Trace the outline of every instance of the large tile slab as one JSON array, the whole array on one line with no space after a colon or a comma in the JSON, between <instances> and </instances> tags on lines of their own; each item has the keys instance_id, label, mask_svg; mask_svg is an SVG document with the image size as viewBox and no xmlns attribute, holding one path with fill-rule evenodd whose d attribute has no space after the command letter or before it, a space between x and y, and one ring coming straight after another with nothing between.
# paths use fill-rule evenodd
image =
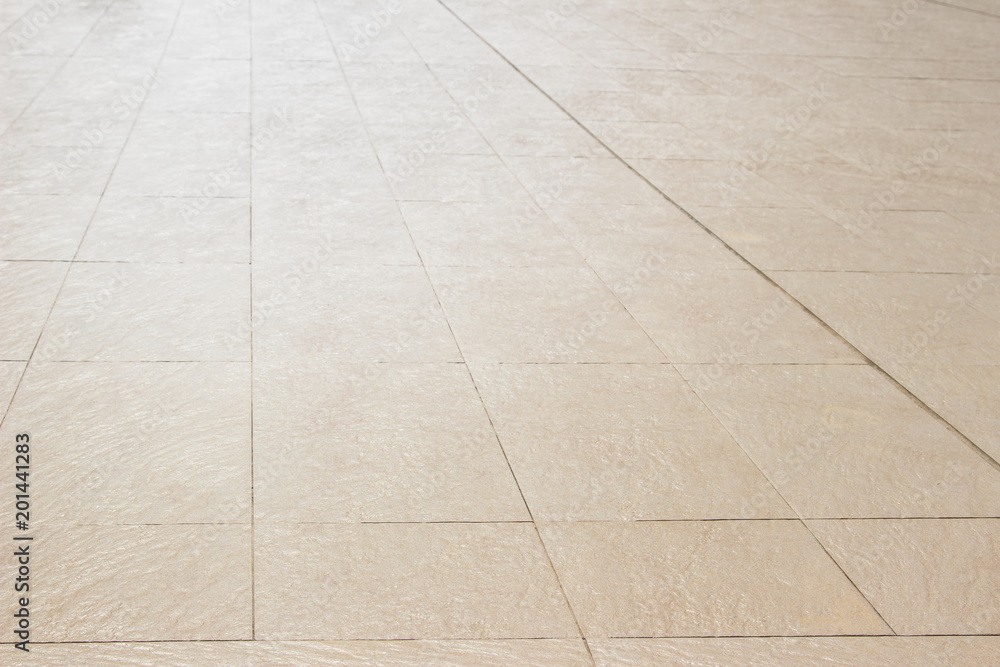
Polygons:
<instances>
[{"instance_id":1,"label":"large tile slab","mask_svg":"<svg viewBox=\"0 0 1000 667\"><path fill-rule=\"evenodd\" d=\"M106 197L101 201L79 252L78 259L82 261L99 261L153 263L250 263L250 205L248 200L236 198L118 197Z\"/></svg>"},{"instance_id":2,"label":"large tile slab","mask_svg":"<svg viewBox=\"0 0 1000 667\"><path fill-rule=\"evenodd\" d=\"M1000 519L930 519L922 520L809 521L809 527L897 634L997 634L1000 627L1000 605L995 594L1000 579Z\"/></svg>"},{"instance_id":3,"label":"large tile slab","mask_svg":"<svg viewBox=\"0 0 1000 667\"><path fill-rule=\"evenodd\" d=\"M891 634L888 628L802 524L796 521L739 521L719 522L552 523L540 526L542 537L569 600L588 638L612 637Z\"/></svg>"},{"instance_id":4,"label":"large tile slab","mask_svg":"<svg viewBox=\"0 0 1000 667\"><path fill-rule=\"evenodd\" d=\"M34 348L64 279L67 269L66 263L45 262L0 262L0 328L5 334L0 340L0 360L27 360Z\"/></svg>"},{"instance_id":5,"label":"large tile slab","mask_svg":"<svg viewBox=\"0 0 1000 667\"><path fill-rule=\"evenodd\" d=\"M850 667L889 667L920 664L929 667L988 664L1000 653L1000 639L993 637L839 637L835 638L756 638L604 639L590 640L588 644L598 667L657 667L663 665L691 667L824 667L834 664Z\"/></svg>"},{"instance_id":6,"label":"large tile slab","mask_svg":"<svg viewBox=\"0 0 1000 667\"><path fill-rule=\"evenodd\" d=\"M456 268L430 267L430 274L462 352L470 362L550 363L557 362L661 362L663 356L617 299L590 269L569 267L539 268Z\"/></svg>"},{"instance_id":7,"label":"large tile slab","mask_svg":"<svg viewBox=\"0 0 1000 667\"><path fill-rule=\"evenodd\" d=\"M266 368L258 364L255 369L254 410L254 481L255 515L269 521L292 515L301 521L505 521L530 519L468 371L462 364L335 364L315 373L298 368Z\"/></svg>"},{"instance_id":8,"label":"large tile slab","mask_svg":"<svg viewBox=\"0 0 1000 667\"><path fill-rule=\"evenodd\" d=\"M357 526L302 524L279 528L257 526L255 561L256 631L260 639L325 639L566 638L578 636L578 631L532 524L374 524Z\"/></svg>"},{"instance_id":9,"label":"large tile slab","mask_svg":"<svg viewBox=\"0 0 1000 667\"><path fill-rule=\"evenodd\" d=\"M0 260L71 260L76 253L98 201L96 196L7 195L0 198Z\"/></svg>"},{"instance_id":10,"label":"large tile slab","mask_svg":"<svg viewBox=\"0 0 1000 667\"><path fill-rule=\"evenodd\" d=\"M249 361L249 344L235 338L250 318L250 267L195 264L165 265L167 264L74 264L52 313L38 348L44 359L71 361Z\"/></svg>"},{"instance_id":11,"label":"large tile slab","mask_svg":"<svg viewBox=\"0 0 1000 667\"><path fill-rule=\"evenodd\" d=\"M950 430L868 366L819 366L680 366L679 370L800 516L817 518L876 517L996 516L1000 510L1000 474Z\"/></svg>"},{"instance_id":12,"label":"large tile slab","mask_svg":"<svg viewBox=\"0 0 1000 667\"><path fill-rule=\"evenodd\" d=\"M21 657L23 664L57 666L78 662L135 666L188 667L193 664L225 664L240 665L293 664L303 667L320 667L374 664L384 667L421 667L425 665L448 665L452 667L505 667L512 664L545 665L555 667L582 667L592 664L582 640L558 639L514 640L434 640L313 642L305 641L214 641L47 644L33 646L30 653Z\"/></svg>"},{"instance_id":13,"label":"large tile slab","mask_svg":"<svg viewBox=\"0 0 1000 667\"><path fill-rule=\"evenodd\" d=\"M267 363L370 362L454 362L462 359L433 289L422 266L387 266L379 267L329 266L311 268L304 266L299 270L292 266L254 271L254 359Z\"/></svg>"},{"instance_id":14,"label":"large tile slab","mask_svg":"<svg viewBox=\"0 0 1000 667\"><path fill-rule=\"evenodd\" d=\"M250 640L251 636L252 590L250 527L245 525L186 525L178 526L94 526L38 528L32 531L34 539L31 543L31 596L32 642L123 641L172 641L210 639ZM0 568L6 579L13 581L14 558L6 558ZM4 603L6 616L13 615L13 594Z\"/></svg>"},{"instance_id":15,"label":"large tile slab","mask_svg":"<svg viewBox=\"0 0 1000 667\"><path fill-rule=\"evenodd\" d=\"M248 363L133 364L109 363L32 363L20 386L2 431L4 437L27 431L36 444L32 461L31 490L35 524L63 526L105 524L233 523L250 521L250 380ZM2 502L13 512L12 497Z\"/></svg>"},{"instance_id":16,"label":"large tile slab","mask_svg":"<svg viewBox=\"0 0 1000 667\"><path fill-rule=\"evenodd\" d=\"M573 364L474 366L473 372L491 418L536 520L690 519L794 517L793 513L681 377L669 365ZM758 505L750 504L750 498L762 499Z\"/></svg>"}]
</instances>

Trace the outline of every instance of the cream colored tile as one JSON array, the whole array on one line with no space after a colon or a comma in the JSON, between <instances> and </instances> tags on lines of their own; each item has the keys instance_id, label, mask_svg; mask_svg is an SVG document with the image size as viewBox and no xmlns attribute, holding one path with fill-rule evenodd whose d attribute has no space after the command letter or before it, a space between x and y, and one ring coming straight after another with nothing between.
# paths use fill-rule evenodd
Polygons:
<instances>
[{"instance_id":1,"label":"cream colored tile","mask_svg":"<svg viewBox=\"0 0 1000 667\"><path fill-rule=\"evenodd\" d=\"M251 638L252 591L250 526L185 525L181 526L89 526L34 529L30 545L32 642L121 641L172 641L210 639L247 640ZM13 581L14 558L5 558L0 568L6 580ZM6 616L13 615L14 595L4 601Z\"/></svg>"},{"instance_id":2,"label":"cream colored tile","mask_svg":"<svg viewBox=\"0 0 1000 667\"><path fill-rule=\"evenodd\" d=\"M6 362L0 362L0 420L3 420L5 414L23 373L25 366L24 362Z\"/></svg>"},{"instance_id":3,"label":"cream colored tile","mask_svg":"<svg viewBox=\"0 0 1000 667\"><path fill-rule=\"evenodd\" d=\"M826 548L898 634L997 634L1000 627L1000 607L995 594L1000 578L1000 519L941 519L923 520L816 521L808 524Z\"/></svg>"},{"instance_id":4,"label":"cream colored tile","mask_svg":"<svg viewBox=\"0 0 1000 667\"><path fill-rule=\"evenodd\" d=\"M109 363L32 363L20 386L2 430L3 438L27 431L36 443L31 472L31 488L34 525L222 523L250 522L250 380L248 363L133 364ZM13 497L3 501L13 513Z\"/></svg>"},{"instance_id":5,"label":"cream colored tile","mask_svg":"<svg viewBox=\"0 0 1000 667\"><path fill-rule=\"evenodd\" d=\"M153 263L250 263L250 205L248 200L234 198L123 197L107 197L102 200L80 249L78 259L82 261L101 261Z\"/></svg>"},{"instance_id":6,"label":"cream colored tile","mask_svg":"<svg viewBox=\"0 0 1000 667\"><path fill-rule=\"evenodd\" d=\"M256 366L254 398L254 492L256 517L275 521L293 514L299 521L318 522L347 521L500 521L531 520L468 371L462 364L336 364L316 373L296 368L279 369ZM287 434L295 432L294 443Z\"/></svg>"},{"instance_id":7,"label":"cream colored tile","mask_svg":"<svg viewBox=\"0 0 1000 667\"><path fill-rule=\"evenodd\" d=\"M234 339L237 333L249 320L250 284L249 267L209 265L77 264L71 270L39 344L42 359L70 361L241 361L249 360L249 343Z\"/></svg>"},{"instance_id":8,"label":"cream colored tile","mask_svg":"<svg viewBox=\"0 0 1000 667\"><path fill-rule=\"evenodd\" d=\"M317 642L308 641L176 642L45 644L33 646L31 652L22 658L24 664L62 666L76 661L88 664L110 664L143 667L154 664L160 667L189 667L193 664L223 664L253 667L278 664L305 667L325 667L341 665L376 664L382 667L417 667L431 664L458 667L503 667L514 664L549 665L553 667L579 667L592 664L582 640L554 639L532 640L363 641Z\"/></svg>"},{"instance_id":9,"label":"cream colored tile","mask_svg":"<svg viewBox=\"0 0 1000 667\"><path fill-rule=\"evenodd\" d=\"M804 527L798 521L739 521L721 522L553 523L540 526L542 537L567 595L587 638L679 636L890 634L885 624Z\"/></svg>"},{"instance_id":10,"label":"cream colored tile","mask_svg":"<svg viewBox=\"0 0 1000 667\"><path fill-rule=\"evenodd\" d=\"M935 411L996 460L1000 460L1000 379L1000 366L960 366L943 365L915 365L894 367L894 375L899 381Z\"/></svg>"},{"instance_id":11,"label":"cream colored tile","mask_svg":"<svg viewBox=\"0 0 1000 667\"><path fill-rule=\"evenodd\" d=\"M71 260L79 246L98 201L98 197L70 196L55 196L7 195L0 198L0 260Z\"/></svg>"},{"instance_id":12,"label":"cream colored tile","mask_svg":"<svg viewBox=\"0 0 1000 667\"><path fill-rule=\"evenodd\" d=\"M323 267L323 271L289 266L254 273L254 359L266 363L298 363L309 364L350 361L379 362L456 362L462 359L430 283L422 267Z\"/></svg>"},{"instance_id":13,"label":"cream colored tile","mask_svg":"<svg viewBox=\"0 0 1000 667\"><path fill-rule=\"evenodd\" d=\"M555 362L659 362L664 358L617 299L589 269L561 268L480 269L431 267L430 274L462 352L470 362L550 363Z\"/></svg>"},{"instance_id":14,"label":"cream colored tile","mask_svg":"<svg viewBox=\"0 0 1000 667\"><path fill-rule=\"evenodd\" d=\"M890 369L916 363L971 365L1000 365L1000 338L997 321L978 309L988 295L995 294L1000 287L1000 281L990 274L960 275L942 274L781 272L773 274L775 280L874 361Z\"/></svg>"},{"instance_id":15,"label":"cream colored tile","mask_svg":"<svg viewBox=\"0 0 1000 667\"><path fill-rule=\"evenodd\" d=\"M821 518L935 516L995 516L1000 508L1000 474L936 419L925 412L879 374L867 366L680 366L679 370L800 516Z\"/></svg>"},{"instance_id":16,"label":"cream colored tile","mask_svg":"<svg viewBox=\"0 0 1000 667\"><path fill-rule=\"evenodd\" d=\"M250 188L250 114L234 113L195 113L155 112L148 109L138 118L107 187L107 193L115 196L248 197Z\"/></svg>"},{"instance_id":17,"label":"cream colored tile","mask_svg":"<svg viewBox=\"0 0 1000 667\"><path fill-rule=\"evenodd\" d=\"M256 629L260 639L411 638L442 639L521 638L570 638L579 634L532 524L375 524L358 526L305 524L281 528L257 527L255 561Z\"/></svg>"},{"instance_id":18,"label":"cream colored tile","mask_svg":"<svg viewBox=\"0 0 1000 667\"><path fill-rule=\"evenodd\" d=\"M67 265L63 263L47 262L0 262L0 329L4 334L0 341L0 360L27 360L32 353L67 271Z\"/></svg>"},{"instance_id":19,"label":"cream colored tile","mask_svg":"<svg viewBox=\"0 0 1000 667\"><path fill-rule=\"evenodd\" d=\"M255 270L294 265L303 273L326 265L419 265L420 259L395 203L388 200L353 203L307 200L278 200L255 198L253 212Z\"/></svg>"},{"instance_id":20,"label":"cream colored tile","mask_svg":"<svg viewBox=\"0 0 1000 667\"><path fill-rule=\"evenodd\" d=\"M438 148L428 149L418 149L408 156L406 163L387 166L387 177L397 199L406 200L487 202L500 201L523 197L524 189L504 163L494 155L467 155L442 153Z\"/></svg>"},{"instance_id":21,"label":"cream colored tile","mask_svg":"<svg viewBox=\"0 0 1000 667\"><path fill-rule=\"evenodd\" d=\"M675 270L664 262L647 276L622 274L613 285L625 305L673 363L857 363L860 357L759 274L749 269L726 270L703 268Z\"/></svg>"},{"instance_id":22,"label":"cream colored tile","mask_svg":"<svg viewBox=\"0 0 1000 667\"><path fill-rule=\"evenodd\" d=\"M406 222L424 262L432 266L498 266L502 267L567 265L583 267L582 259L555 225L539 210L527 202L523 205L494 203L486 204L467 202L400 202Z\"/></svg>"},{"instance_id":23,"label":"cream colored tile","mask_svg":"<svg viewBox=\"0 0 1000 667\"><path fill-rule=\"evenodd\" d=\"M670 365L575 364L571 365L492 365L472 368L491 418L534 517L540 520L692 519L794 517L793 513L734 441Z\"/></svg>"},{"instance_id":24,"label":"cream colored tile","mask_svg":"<svg viewBox=\"0 0 1000 667\"><path fill-rule=\"evenodd\" d=\"M832 664L854 667L909 665L921 664L930 667L947 667L960 664L976 665L990 663L1000 650L1000 639L993 637L838 637L834 638L752 638L604 639L590 640L588 644L598 667L654 667L662 665L683 665L687 667L823 667Z\"/></svg>"},{"instance_id":25,"label":"cream colored tile","mask_svg":"<svg viewBox=\"0 0 1000 667\"><path fill-rule=\"evenodd\" d=\"M245 113L250 111L250 61L237 59L179 58L165 58L160 64L157 71L157 86L150 92L144 108L154 111Z\"/></svg>"},{"instance_id":26,"label":"cream colored tile","mask_svg":"<svg viewBox=\"0 0 1000 667\"><path fill-rule=\"evenodd\" d=\"M594 157L506 157L505 161L539 204L545 209L554 204L588 203L609 204L635 204L654 205L663 202L662 196L615 158L598 156Z\"/></svg>"},{"instance_id":27,"label":"cream colored tile","mask_svg":"<svg viewBox=\"0 0 1000 667\"><path fill-rule=\"evenodd\" d=\"M84 143L80 146L25 146L18 144L5 143L0 145L0 195L61 195L98 196L105 190L119 155L119 147L107 145Z\"/></svg>"}]
</instances>

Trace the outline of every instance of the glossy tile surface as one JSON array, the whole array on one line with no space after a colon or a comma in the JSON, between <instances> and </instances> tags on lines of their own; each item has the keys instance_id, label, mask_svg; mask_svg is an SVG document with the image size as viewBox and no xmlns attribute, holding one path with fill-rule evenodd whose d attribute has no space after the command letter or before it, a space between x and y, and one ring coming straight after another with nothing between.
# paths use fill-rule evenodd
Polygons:
<instances>
[{"instance_id":1,"label":"glossy tile surface","mask_svg":"<svg viewBox=\"0 0 1000 667\"><path fill-rule=\"evenodd\" d=\"M1000 125L1000 9L986 0L943 2L598 0L538 3L521 0L67 0L0 5L0 437L11 482L17 434L30 434L30 470L0 500L3 540L31 543L31 654L0 640L0 664L251 665L999 665L997 522L1000 518ZM6 588L16 566L9 549L0 561Z\"/></svg>"}]
</instances>

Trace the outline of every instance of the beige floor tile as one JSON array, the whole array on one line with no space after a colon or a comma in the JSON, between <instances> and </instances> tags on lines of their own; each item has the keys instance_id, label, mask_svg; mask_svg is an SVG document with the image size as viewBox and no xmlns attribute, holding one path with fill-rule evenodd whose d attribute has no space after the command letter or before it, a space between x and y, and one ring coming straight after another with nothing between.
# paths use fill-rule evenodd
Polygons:
<instances>
[{"instance_id":1,"label":"beige floor tile","mask_svg":"<svg viewBox=\"0 0 1000 667\"><path fill-rule=\"evenodd\" d=\"M523 206L513 204L458 202L401 202L402 211L423 261L430 266L492 266L503 267L565 265L583 267L582 258L556 226L540 211L526 202Z\"/></svg>"},{"instance_id":2,"label":"beige floor tile","mask_svg":"<svg viewBox=\"0 0 1000 667\"><path fill-rule=\"evenodd\" d=\"M161 62L157 71L157 84L151 91L144 108L154 111L245 113L250 111L250 61L237 59L182 58L177 59L167 58Z\"/></svg>"},{"instance_id":3,"label":"beige floor tile","mask_svg":"<svg viewBox=\"0 0 1000 667\"><path fill-rule=\"evenodd\" d=\"M804 527L798 521L556 523L540 526L542 537L567 595L587 638L681 636L890 634L890 630Z\"/></svg>"},{"instance_id":4,"label":"beige floor tile","mask_svg":"<svg viewBox=\"0 0 1000 667\"><path fill-rule=\"evenodd\" d=\"M533 640L361 641L319 642L300 641L208 642L154 642L63 644L34 645L29 654L21 658L25 665L63 666L74 661L90 664L171 667L189 667L194 664L238 665L242 667L262 667L266 665L296 665L300 667L325 667L345 665L371 664L383 667L422 667L426 665L447 665L451 667L505 667L512 664L541 665L556 667L581 667L592 664L582 640L558 639L537 639Z\"/></svg>"},{"instance_id":5,"label":"beige floor tile","mask_svg":"<svg viewBox=\"0 0 1000 667\"><path fill-rule=\"evenodd\" d=\"M517 521L530 519L468 371L462 364L338 364L316 373L297 368L279 369L256 366L254 398L255 514L263 520L278 520L291 515L306 522L361 521Z\"/></svg>"},{"instance_id":6,"label":"beige floor tile","mask_svg":"<svg viewBox=\"0 0 1000 667\"><path fill-rule=\"evenodd\" d=\"M249 361L249 343L235 338L249 318L250 289L249 266L118 264L107 264L82 264L72 267L38 347L44 359L69 361Z\"/></svg>"},{"instance_id":7,"label":"beige floor tile","mask_svg":"<svg viewBox=\"0 0 1000 667\"><path fill-rule=\"evenodd\" d=\"M752 270L689 269L675 270L665 264L645 279L623 277L614 285L624 304L673 363L857 363L861 358L778 289Z\"/></svg>"},{"instance_id":8,"label":"beige floor tile","mask_svg":"<svg viewBox=\"0 0 1000 667\"><path fill-rule=\"evenodd\" d=\"M792 512L748 458L675 371L668 365L573 364L569 365L492 365L472 368L493 423L536 520L570 520L753 518L793 517Z\"/></svg>"},{"instance_id":9,"label":"beige floor tile","mask_svg":"<svg viewBox=\"0 0 1000 667\"><path fill-rule=\"evenodd\" d=\"M868 366L680 366L679 370L800 516L820 518L994 516L1000 511L1000 475L948 428L918 406Z\"/></svg>"},{"instance_id":10,"label":"beige floor tile","mask_svg":"<svg viewBox=\"0 0 1000 667\"><path fill-rule=\"evenodd\" d=\"M303 525L279 528L257 527L255 561L256 629L260 639L523 638L570 638L579 634L537 535L531 524Z\"/></svg>"},{"instance_id":11,"label":"beige floor tile","mask_svg":"<svg viewBox=\"0 0 1000 667\"><path fill-rule=\"evenodd\" d=\"M147 109L138 118L106 190L109 195L122 196L222 197L248 197L250 187L250 114L225 113L155 112Z\"/></svg>"},{"instance_id":12,"label":"beige floor tile","mask_svg":"<svg viewBox=\"0 0 1000 667\"><path fill-rule=\"evenodd\" d=\"M98 201L98 197L64 196L53 196L7 195L0 198L0 260L71 260L76 252Z\"/></svg>"},{"instance_id":13,"label":"beige floor tile","mask_svg":"<svg viewBox=\"0 0 1000 667\"><path fill-rule=\"evenodd\" d=\"M25 363L13 361L9 362L0 362L0 420L3 419L25 368Z\"/></svg>"},{"instance_id":14,"label":"beige floor tile","mask_svg":"<svg viewBox=\"0 0 1000 667\"><path fill-rule=\"evenodd\" d=\"M322 271L288 266L254 273L254 359L269 364L335 362L456 362L462 359L430 283L422 267L324 267Z\"/></svg>"},{"instance_id":15,"label":"beige floor tile","mask_svg":"<svg viewBox=\"0 0 1000 667\"><path fill-rule=\"evenodd\" d=\"M253 204L254 252L255 270L294 265L303 273L320 266L342 265L361 266L384 265L419 265L420 259L395 203L389 200L351 204L340 202L304 200L278 200L255 198Z\"/></svg>"},{"instance_id":16,"label":"beige floor tile","mask_svg":"<svg viewBox=\"0 0 1000 667\"><path fill-rule=\"evenodd\" d=\"M773 274L775 280L873 360L891 370L899 365L919 363L969 365L1000 365L1000 340L997 321L979 310L987 296L998 294L1000 280L987 274L959 275L946 274L781 272Z\"/></svg>"},{"instance_id":17,"label":"beige floor tile","mask_svg":"<svg viewBox=\"0 0 1000 667\"><path fill-rule=\"evenodd\" d=\"M834 664L850 667L889 667L920 664L929 667L989 664L1000 651L1000 639L993 637L839 637L835 638L759 638L601 639L588 641L598 667L655 667L666 665L693 667L823 667Z\"/></svg>"},{"instance_id":18,"label":"beige floor tile","mask_svg":"<svg viewBox=\"0 0 1000 667\"><path fill-rule=\"evenodd\" d=\"M808 524L826 548L896 632L902 634L997 634L1000 627L1000 607L995 594L1000 578L1000 519L943 519L925 520L813 521Z\"/></svg>"},{"instance_id":19,"label":"beige floor tile","mask_svg":"<svg viewBox=\"0 0 1000 667\"><path fill-rule=\"evenodd\" d=\"M5 334L0 340L0 360L27 360L32 352L51 309L67 271L67 265L63 263L47 262L0 262L0 328Z\"/></svg>"},{"instance_id":20,"label":"beige floor tile","mask_svg":"<svg viewBox=\"0 0 1000 667\"><path fill-rule=\"evenodd\" d=\"M68 526L88 524L166 524L171 523L250 522L250 369L246 363L138 364L104 363L33 363L20 386L2 430L3 438L27 431L37 446L30 473L34 524ZM13 495L2 502L13 511Z\"/></svg>"},{"instance_id":21,"label":"beige floor tile","mask_svg":"<svg viewBox=\"0 0 1000 667\"><path fill-rule=\"evenodd\" d=\"M663 197L618 160L610 157L597 156L580 158L540 157L506 157L505 161L539 204L545 209L554 204L592 203L603 204L630 204L653 205L663 202Z\"/></svg>"},{"instance_id":22,"label":"beige floor tile","mask_svg":"<svg viewBox=\"0 0 1000 667\"><path fill-rule=\"evenodd\" d=\"M87 143L82 146L23 146L16 144L0 144L0 195L64 195L99 196L105 189L119 155L120 147L100 144L96 146Z\"/></svg>"},{"instance_id":23,"label":"beige floor tile","mask_svg":"<svg viewBox=\"0 0 1000 667\"><path fill-rule=\"evenodd\" d=\"M1000 460L1000 366L911 365L895 367L894 372L900 382L995 460Z\"/></svg>"},{"instance_id":24,"label":"beige floor tile","mask_svg":"<svg viewBox=\"0 0 1000 667\"><path fill-rule=\"evenodd\" d=\"M398 200L489 202L523 198L524 189L504 163L494 155L478 155L444 154L439 149L419 150L409 156L405 166L390 168L386 175Z\"/></svg>"},{"instance_id":25,"label":"beige floor tile","mask_svg":"<svg viewBox=\"0 0 1000 667\"><path fill-rule=\"evenodd\" d=\"M134 262L144 263L250 263L250 205L248 200L235 198L119 197L107 197L102 200L80 249L78 259L84 261Z\"/></svg>"},{"instance_id":26,"label":"beige floor tile","mask_svg":"<svg viewBox=\"0 0 1000 667\"><path fill-rule=\"evenodd\" d=\"M562 268L479 269L431 267L430 274L463 354L471 362L545 363L562 362L660 362L665 359L615 297L590 269Z\"/></svg>"},{"instance_id":27,"label":"beige floor tile","mask_svg":"<svg viewBox=\"0 0 1000 667\"><path fill-rule=\"evenodd\" d=\"M251 589L250 526L233 525L186 525L178 526L90 526L35 529L30 545L32 642L102 641L168 641L210 639L248 640L251 635ZM7 581L13 581L13 558L5 558L0 569ZM13 615L13 595L4 601L6 616Z\"/></svg>"}]
</instances>

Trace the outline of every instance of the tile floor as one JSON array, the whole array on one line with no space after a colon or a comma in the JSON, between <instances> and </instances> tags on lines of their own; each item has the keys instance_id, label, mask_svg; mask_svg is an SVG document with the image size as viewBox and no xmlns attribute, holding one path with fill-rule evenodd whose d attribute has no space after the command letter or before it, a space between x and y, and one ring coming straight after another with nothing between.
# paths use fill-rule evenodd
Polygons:
<instances>
[{"instance_id":1,"label":"tile floor","mask_svg":"<svg viewBox=\"0 0 1000 667\"><path fill-rule=\"evenodd\" d=\"M14 559L0 560L3 664L82 665L1000 665L1000 134L1000 6L994 0L790 2L775 0L9 0L0 8L0 440L9 454L18 432L32 435L31 654L13 648ZM0 499L4 539L13 542L14 491L8 483Z\"/></svg>"}]
</instances>

